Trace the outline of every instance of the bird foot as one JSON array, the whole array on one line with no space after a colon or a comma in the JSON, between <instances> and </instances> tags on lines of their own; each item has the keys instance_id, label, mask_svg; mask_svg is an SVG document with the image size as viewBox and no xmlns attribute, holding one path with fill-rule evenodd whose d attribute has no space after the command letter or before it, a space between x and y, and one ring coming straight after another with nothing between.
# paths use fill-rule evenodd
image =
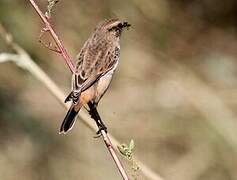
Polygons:
<instances>
[{"instance_id":1,"label":"bird foot","mask_svg":"<svg viewBox=\"0 0 237 180\"><path fill-rule=\"evenodd\" d=\"M105 125L101 125L99 128L99 130L95 133L98 135L94 136L94 138L98 138L102 136L101 130L102 132L102 130L106 132L107 134L107 127Z\"/></svg>"}]
</instances>

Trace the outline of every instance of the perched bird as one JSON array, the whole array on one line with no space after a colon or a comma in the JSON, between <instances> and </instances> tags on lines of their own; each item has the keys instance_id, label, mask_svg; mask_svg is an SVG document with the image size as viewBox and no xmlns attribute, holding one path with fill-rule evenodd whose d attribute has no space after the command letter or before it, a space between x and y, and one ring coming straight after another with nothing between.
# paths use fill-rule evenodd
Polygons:
<instances>
[{"instance_id":1,"label":"perched bird","mask_svg":"<svg viewBox=\"0 0 237 180\"><path fill-rule=\"evenodd\" d=\"M67 113L65 118L62 123L60 130L60 133L67 133L73 126L75 122L75 118L78 113L82 107L88 104L90 108L91 106L96 108L100 100L108 88L112 79L112 76L118 64L120 55L120 45L119 43L122 31L126 28L132 26L127 22L123 22L117 19L110 19L102 22L98 24L91 36L85 43L76 58L77 59L76 70L72 77L72 91L65 100L65 102L72 101L71 106ZM96 122L101 128L106 128L103 124Z\"/></svg>"}]
</instances>

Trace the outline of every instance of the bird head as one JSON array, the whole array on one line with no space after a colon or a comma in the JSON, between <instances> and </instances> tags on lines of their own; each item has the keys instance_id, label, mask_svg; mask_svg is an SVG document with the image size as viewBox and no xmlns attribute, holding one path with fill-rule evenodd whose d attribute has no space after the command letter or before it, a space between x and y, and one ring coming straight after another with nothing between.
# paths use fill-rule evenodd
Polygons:
<instances>
[{"instance_id":1,"label":"bird head","mask_svg":"<svg viewBox=\"0 0 237 180\"><path fill-rule=\"evenodd\" d=\"M110 20L106 20L100 23L99 24L96 28L96 31L99 32L104 33L108 36L114 37L115 38L119 38L121 35L124 29L129 29L130 25L131 26L128 22L124 21L121 21L117 19L108 19Z\"/></svg>"}]
</instances>

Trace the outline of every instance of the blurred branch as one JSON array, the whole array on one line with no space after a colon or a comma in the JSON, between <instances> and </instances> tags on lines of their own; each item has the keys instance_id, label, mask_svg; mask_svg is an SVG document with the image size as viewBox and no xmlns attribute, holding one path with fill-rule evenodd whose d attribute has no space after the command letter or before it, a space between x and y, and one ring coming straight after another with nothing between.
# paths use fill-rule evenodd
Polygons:
<instances>
[{"instance_id":1,"label":"blurred branch","mask_svg":"<svg viewBox=\"0 0 237 180\"><path fill-rule=\"evenodd\" d=\"M224 139L230 147L232 147L235 152L237 152L237 133L236 131L237 127L236 120L236 116L231 110L225 103L222 97L213 89L204 82L189 68L173 59L173 58L168 56L162 52L159 52L158 55L162 58L166 59L166 62L170 62L168 69L166 70L169 76L171 75L177 82L177 90L180 90L181 92L194 108L205 118L207 123L216 131L218 135ZM170 68L173 67L173 69Z\"/></svg>"},{"instance_id":2,"label":"blurred branch","mask_svg":"<svg viewBox=\"0 0 237 180\"><path fill-rule=\"evenodd\" d=\"M0 56L0 63L3 63L7 61L12 61L17 62L19 58L19 55L8 53L1 53Z\"/></svg>"},{"instance_id":3,"label":"blurred branch","mask_svg":"<svg viewBox=\"0 0 237 180\"><path fill-rule=\"evenodd\" d=\"M207 143L203 142L196 144L190 151L181 158L173 163L172 166L168 167L168 169L166 169L167 173L167 179L172 180L180 180L185 179L194 180L199 179L202 174L210 168L211 163L214 157L213 158L213 153L211 149Z\"/></svg>"},{"instance_id":4,"label":"blurred branch","mask_svg":"<svg viewBox=\"0 0 237 180\"><path fill-rule=\"evenodd\" d=\"M232 147L235 152L237 152L237 135L236 131L237 127L236 120L236 116L229 108L222 99L213 89L209 87L203 82L192 72L191 72L184 67L179 67L183 69L180 71L178 77L176 73L176 79L179 85L179 89L184 92L183 93L189 101L200 113L207 121L225 141Z\"/></svg>"},{"instance_id":5,"label":"blurred branch","mask_svg":"<svg viewBox=\"0 0 237 180\"><path fill-rule=\"evenodd\" d=\"M1 53L0 56L0 60L1 62L12 61L18 66L28 71L29 72L43 84L44 84L49 91L64 107L68 109L69 105L64 103L64 101L65 95L49 76L33 61L27 52L12 40L12 36L4 30L3 26L0 23L0 36L2 36L6 43L14 50L15 50L16 54L5 53ZM153 180L165 180L157 174L144 164L135 157L133 157L140 169L147 178ZM115 161L119 161L117 155L116 157L115 151L112 145L112 142L116 147L120 144L117 139L115 139L112 135L108 134L108 136L104 131L103 138L105 143L109 150L109 151L113 157L118 159ZM85 111L81 110L79 116L79 117L87 127L88 127L95 132L97 131L97 127L96 126Z\"/></svg>"}]
</instances>

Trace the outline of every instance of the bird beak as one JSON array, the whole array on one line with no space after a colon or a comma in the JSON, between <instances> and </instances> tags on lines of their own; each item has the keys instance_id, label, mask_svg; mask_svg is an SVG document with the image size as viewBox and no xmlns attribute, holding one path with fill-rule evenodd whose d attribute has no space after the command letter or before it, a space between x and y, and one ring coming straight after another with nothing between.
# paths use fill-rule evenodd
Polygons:
<instances>
[{"instance_id":1,"label":"bird beak","mask_svg":"<svg viewBox=\"0 0 237 180\"><path fill-rule=\"evenodd\" d=\"M123 21L123 28L127 28L128 31L131 26L131 24L129 24L129 23L125 21L124 23Z\"/></svg>"}]
</instances>

